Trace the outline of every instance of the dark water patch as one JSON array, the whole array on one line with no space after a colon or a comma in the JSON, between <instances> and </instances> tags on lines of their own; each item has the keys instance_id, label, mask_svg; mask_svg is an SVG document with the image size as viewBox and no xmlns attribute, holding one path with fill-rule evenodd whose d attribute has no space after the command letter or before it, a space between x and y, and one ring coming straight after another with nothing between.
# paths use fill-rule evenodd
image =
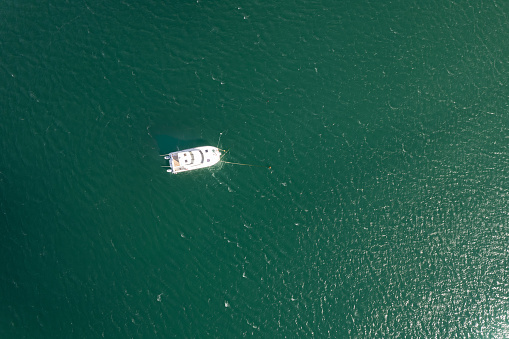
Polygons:
<instances>
[{"instance_id":1,"label":"dark water patch","mask_svg":"<svg viewBox=\"0 0 509 339\"><path fill-rule=\"evenodd\" d=\"M166 135L156 135L154 137L156 141L161 154L165 154L179 150L192 148L195 147L205 146L209 145L205 140L201 139L181 139Z\"/></svg>"}]
</instances>

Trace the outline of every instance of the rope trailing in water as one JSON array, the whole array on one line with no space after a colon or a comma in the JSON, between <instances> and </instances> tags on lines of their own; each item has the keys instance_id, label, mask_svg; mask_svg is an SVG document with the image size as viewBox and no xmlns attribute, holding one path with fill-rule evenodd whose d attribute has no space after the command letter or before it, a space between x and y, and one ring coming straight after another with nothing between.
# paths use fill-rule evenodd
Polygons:
<instances>
[{"instance_id":1,"label":"rope trailing in water","mask_svg":"<svg viewBox=\"0 0 509 339\"><path fill-rule=\"evenodd\" d=\"M223 154L221 154L221 157L223 157L230 151L228 150L221 150L221 149L219 150L223 152Z\"/></svg>"},{"instance_id":2,"label":"rope trailing in water","mask_svg":"<svg viewBox=\"0 0 509 339\"><path fill-rule=\"evenodd\" d=\"M256 165L250 164L237 163L233 162L221 161L222 162L230 164L241 165L245 166L262 167L266 168L271 169L271 166Z\"/></svg>"}]
</instances>

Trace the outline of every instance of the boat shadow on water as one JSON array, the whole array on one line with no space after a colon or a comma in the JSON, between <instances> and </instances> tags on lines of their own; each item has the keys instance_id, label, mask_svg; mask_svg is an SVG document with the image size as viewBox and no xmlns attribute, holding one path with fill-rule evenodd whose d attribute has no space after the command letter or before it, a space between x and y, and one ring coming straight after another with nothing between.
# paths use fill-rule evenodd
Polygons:
<instances>
[{"instance_id":1,"label":"boat shadow on water","mask_svg":"<svg viewBox=\"0 0 509 339\"><path fill-rule=\"evenodd\" d=\"M207 145L207 142L203 139L186 139L178 138L168 135L155 135L154 138L156 140L159 150L159 154L166 154L180 150L192 148Z\"/></svg>"}]
</instances>

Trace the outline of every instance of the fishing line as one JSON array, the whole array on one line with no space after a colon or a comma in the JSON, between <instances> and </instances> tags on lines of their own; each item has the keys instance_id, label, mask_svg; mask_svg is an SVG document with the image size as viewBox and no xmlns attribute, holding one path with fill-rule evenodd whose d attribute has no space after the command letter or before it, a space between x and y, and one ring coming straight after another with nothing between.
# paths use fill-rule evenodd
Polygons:
<instances>
[{"instance_id":1,"label":"fishing line","mask_svg":"<svg viewBox=\"0 0 509 339\"><path fill-rule=\"evenodd\" d=\"M248 164L238 163L232 162L222 161L220 162L231 164L247 166L260 167L271 169L271 166L266 166L260 165Z\"/></svg>"}]
</instances>

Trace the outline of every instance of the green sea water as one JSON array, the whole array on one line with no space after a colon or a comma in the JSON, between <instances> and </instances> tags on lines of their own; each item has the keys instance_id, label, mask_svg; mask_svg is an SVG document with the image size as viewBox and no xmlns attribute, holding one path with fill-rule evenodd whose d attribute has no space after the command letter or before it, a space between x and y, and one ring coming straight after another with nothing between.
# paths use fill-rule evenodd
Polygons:
<instances>
[{"instance_id":1,"label":"green sea water","mask_svg":"<svg viewBox=\"0 0 509 339\"><path fill-rule=\"evenodd\" d=\"M509 102L509 2L500 0L430 1L229 1L62 1L7 0L0 3L0 338L398 338L509 338ZM174 175L166 173L161 153L207 144L230 150L225 161L272 166L268 168L220 164L209 169Z\"/></svg>"}]
</instances>

